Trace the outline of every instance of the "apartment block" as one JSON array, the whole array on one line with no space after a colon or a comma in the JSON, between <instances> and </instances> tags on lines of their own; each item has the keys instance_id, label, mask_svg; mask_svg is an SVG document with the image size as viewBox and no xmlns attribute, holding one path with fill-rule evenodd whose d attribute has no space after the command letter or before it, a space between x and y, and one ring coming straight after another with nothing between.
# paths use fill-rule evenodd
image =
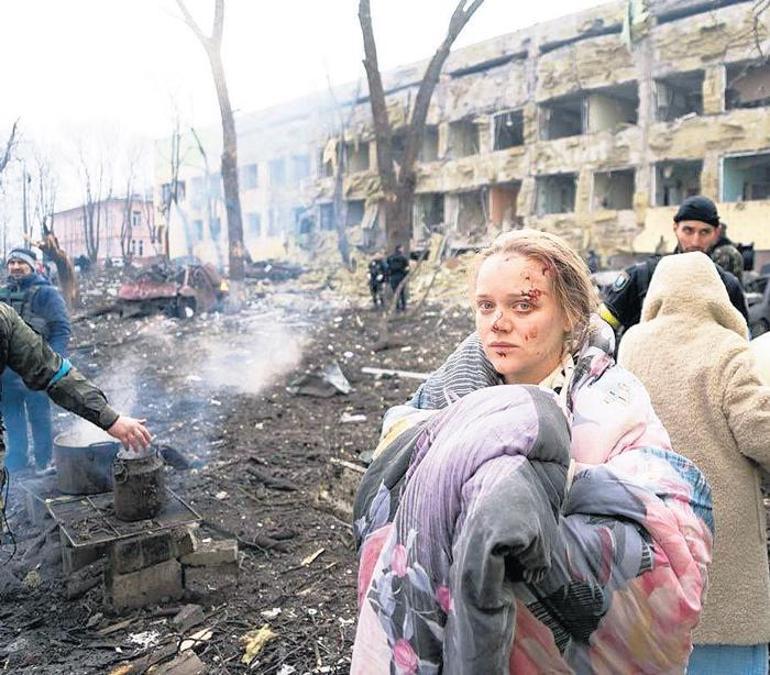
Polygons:
<instances>
[{"instance_id":1,"label":"apartment block","mask_svg":"<svg viewBox=\"0 0 770 675\"><path fill-rule=\"evenodd\" d=\"M559 233L581 250L593 248L605 256L625 256L673 247L672 216L682 199L698 192L714 198L734 240L755 243L762 263L770 254L770 162L770 67L763 56L770 52L770 36L762 20L755 21L755 3L730 0L650 0L646 3L615 2L457 50L450 55L432 100L419 158L413 234L417 245L435 232L446 232L457 245L483 243L500 231L527 225ZM339 180L353 239L359 246L374 248L383 243L384 224L378 204L381 194L376 169L376 149L368 98L352 85L339 88L333 96L314 96L238 119L242 201L247 246L255 258L277 253L289 242L311 242L314 233L337 226L333 197ZM194 238L213 240L225 217L216 176L203 170L205 164L190 141L187 163L179 174L186 184L186 202L179 204ZM397 160L403 148L404 131L426 61L383 74ZM206 130L208 165L218 165L217 129ZM343 143L347 159L345 175L339 177L335 149ZM164 142L158 143L158 190L165 181L162 158Z\"/></svg>"}]
</instances>

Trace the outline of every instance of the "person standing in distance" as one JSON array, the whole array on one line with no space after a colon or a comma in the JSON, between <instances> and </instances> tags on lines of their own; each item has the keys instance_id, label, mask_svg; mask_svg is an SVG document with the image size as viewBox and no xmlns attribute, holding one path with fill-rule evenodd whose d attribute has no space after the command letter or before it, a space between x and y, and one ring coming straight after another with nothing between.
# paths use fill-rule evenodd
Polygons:
<instances>
[{"instance_id":1,"label":"person standing in distance","mask_svg":"<svg viewBox=\"0 0 770 675\"><path fill-rule=\"evenodd\" d=\"M34 251L19 245L10 251L7 261L8 277L6 283L0 290L0 301L12 307L27 325L42 336L52 350L61 356L66 357L71 328L66 305L60 292L46 277L36 271L38 261ZM50 400L45 392L29 390L18 373L8 368L2 373L2 398L0 405L7 432L7 451L6 466L11 472L28 467L29 461L28 423L32 433L32 443L35 467L39 470L45 469L52 456L52 428Z\"/></svg>"},{"instance_id":2,"label":"person standing in distance","mask_svg":"<svg viewBox=\"0 0 770 675\"><path fill-rule=\"evenodd\" d=\"M390 286L394 293L398 292L398 297L396 303L396 311L406 311L406 284L401 284L409 272L409 259L403 254L403 249L401 245L396 245L393 253L388 257L387 262L388 275Z\"/></svg>"}]
</instances>

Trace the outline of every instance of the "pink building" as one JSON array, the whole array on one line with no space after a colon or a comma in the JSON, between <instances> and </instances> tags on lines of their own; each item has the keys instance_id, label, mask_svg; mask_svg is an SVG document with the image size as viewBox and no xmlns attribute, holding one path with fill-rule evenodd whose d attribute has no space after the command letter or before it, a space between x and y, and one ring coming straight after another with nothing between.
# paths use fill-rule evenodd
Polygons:
<instances>
[{"instance_id":1,"label":"pink building","mask_svg":"<svg viewBox=\"0 0 770 675\"><path fill-rule=\"evenodd\" d=\"M93 206L93 231L96 232L98 223L98 240L97 261L102 262L107 258L124 258L124 253L134 258L148 258L163 253L163 245L155 224L153 202L137 196L133 198L129 207L125 198L113 198L99 202ZM73 260L82 254L88 256L88 247L86 243L86 214L83 205L75 208L55 213L53 219L53 228L60 244ZM122 236L124 240L124 247L120 246Z\"/></svg>"}]
</instances>

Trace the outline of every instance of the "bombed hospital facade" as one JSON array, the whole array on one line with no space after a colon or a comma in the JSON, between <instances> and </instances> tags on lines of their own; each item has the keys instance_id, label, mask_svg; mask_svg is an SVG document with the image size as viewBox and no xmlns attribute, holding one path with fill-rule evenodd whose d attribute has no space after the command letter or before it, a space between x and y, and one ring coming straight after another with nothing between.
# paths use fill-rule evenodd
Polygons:
<instances>
[{"instance_id":1,"label":"bombed hospital facade","mask_svg":"<svg viewBox=\"0 0 770 675\"><path fill-rule=\"evenodd\" d=\"M455 245L481 243L501 230L528 225L558 233L582 250L592 248L609 257L673 248L672 216L680 200L698 192L714 198L734 240L755 243L759 264L770 258L770 64L770 39L761 21L755 21L753 2L655 0L615 3L453 51L433 96L419 159L413 231L416 244L437 232L447 233ZM368 98L353 85L238 119L240 176L245 242L253 257L281 255L295 246L308 246L319 232L336 229L335 185L341 186L345 221L354 244L372 249L383 242L375 143ZM202 137L182 136L179 181L186 187L178 209L171 208L172 240L183 226L187 251L226 236L219 163L219 129L209 129ZM383 73L393 131L395 155L426 62ZM168 190L170 146L168 141L157 144L157 191ZM337 143L345 144L345 172L339 176Z\"/></svg>"}]
</instances>

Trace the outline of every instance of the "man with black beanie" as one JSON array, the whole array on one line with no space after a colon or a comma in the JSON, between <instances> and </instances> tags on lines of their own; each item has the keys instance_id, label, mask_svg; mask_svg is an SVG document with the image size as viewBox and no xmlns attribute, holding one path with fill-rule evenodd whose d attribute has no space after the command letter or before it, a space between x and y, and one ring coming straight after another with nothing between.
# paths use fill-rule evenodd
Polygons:
<instances>
[{"instance_id":1,"label":"man with black beanie","mask_svg":"<svg viewBox=\"0 0 770 675\"><path fill-rule=\"evenodd\" d=\"M600 311L602 318L610 324L615 330L626 329L640 321L642 305L652 276L661 257L656 255L643 262L627 267L617 278L607 293ZM698 195L687 198L683 201L674 217L673 228L677 243L674 253L698 251L710 254L719 241L721 234L720 221L716 205L707 197ZM748 323L748 310L740 282L735 276L715 263L718 272L726 288L731 302L741 313Z\"/></svg>"}]
</instances>

